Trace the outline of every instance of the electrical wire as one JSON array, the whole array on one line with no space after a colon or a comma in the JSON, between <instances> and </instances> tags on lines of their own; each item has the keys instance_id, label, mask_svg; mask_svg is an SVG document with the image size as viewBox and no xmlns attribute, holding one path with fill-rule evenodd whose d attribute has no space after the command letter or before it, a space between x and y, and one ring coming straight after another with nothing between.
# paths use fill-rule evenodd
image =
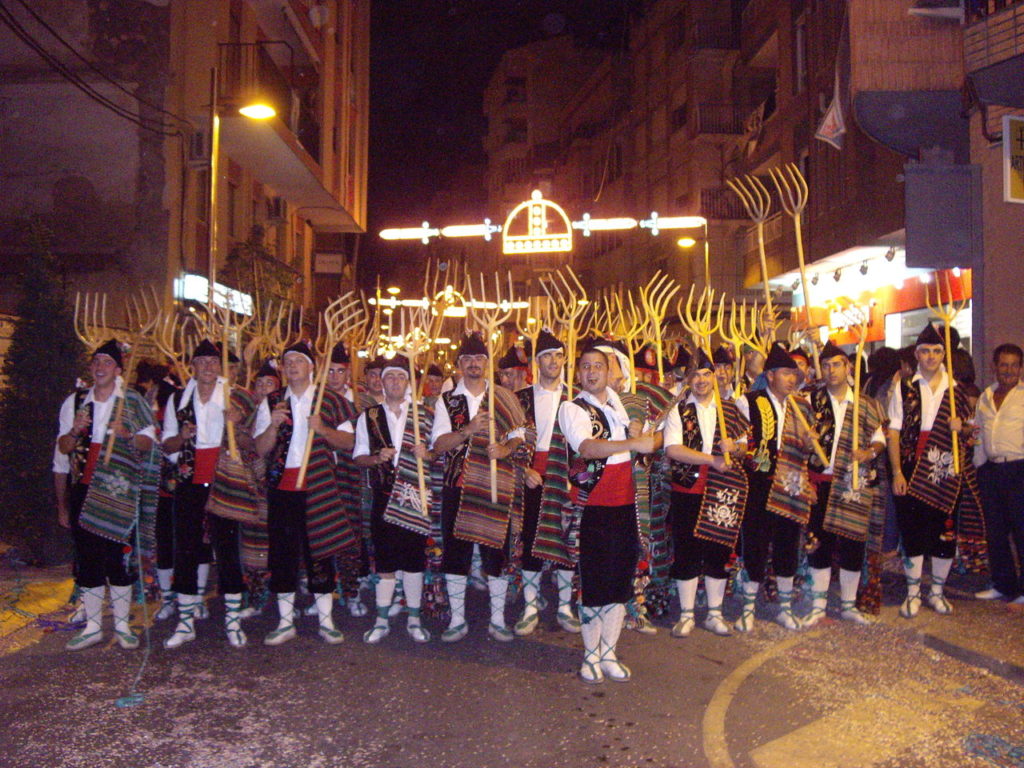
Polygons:
<instances>
[{"instance_id":1,"label":"electrical wire","mask_svg":"<svg viewBox=\"0 0 1024 768\"><path fill-rule=\"evenodd\" d=\"M145 130L164 136L180 136L184 134L178 129L168 130L163 120L158 121L138 115L117 104L94 89L48 51L28 32L14 16L8 7L0 0L0 21L8 27L18 39L31 49L48 65L91 99L112 112ZM147 123L156 123L159 127Z\"/></svg>"},{"instance_id":2,"label":"electrical wire","mask_svg":"<svg viewBox=\"0 0 1024 768\"><path fill-rule=\"evenodd\" d=\"M90 70L99 75L119 90L135 99L140 103L158 112L166 115L194 130L194 126L189 120L148 101L138 96L111 77L80 53L69 43L24 0L17 0L20 5L31 15L34 20L48 32L66 49L87 66ZM0 7L4 4L0 0Z\"/></svg>"}]
</instances>

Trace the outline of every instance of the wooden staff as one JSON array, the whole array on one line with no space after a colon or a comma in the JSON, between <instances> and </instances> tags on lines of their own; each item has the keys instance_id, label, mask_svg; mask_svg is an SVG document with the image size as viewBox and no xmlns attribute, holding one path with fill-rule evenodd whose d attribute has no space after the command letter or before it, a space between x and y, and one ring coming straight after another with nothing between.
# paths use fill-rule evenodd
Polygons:
<instances>
[{"instance_id":1,"label":"wooden staff","mask_svg":"<svg viewBox=\"0 0 1024 768\"><path fill-rule=\"evenodd\" d=\"M635 357L639 350L647 326L647 322L635 303L631 292L626 289L625 294L627 302L623 301L622 295L618 293L609 294L610 300L607 309L609 335L622 340L627 348L629 363L629 368L627 372L629 376L631 393L636 394L636 384Z\"/></svg>"},{"instance_id":2,"label":"wooden staff","mask_svg":"<svg viewBox=\"0 0 1024 768\"><path fill-rule=\"evenodd\" d=\"M793 163L788 163L781 168L771 168L769 172L779 194L781 204L786 213L792 217L795 231L795 238L802 289L804 298L807 329L811 328L811 309L810 286L806 273L802 233L802 214L808 201L808 185L799 168ZM821 370L818 349L815 343L812 351L817 379L821 379Z\"/></svg>"},{"instance_id":3,"label":"wooden staff","mask_svg":"<svg viewBox=\"0 0 1024 768\"><path fill-rule=\"evenodd\" d=\"M856 357L854 363L854 380L853 429L852 442L854 454L860 447L860 413L862 357L866 336L865 320L857 312L856 322L850 323L849 330L857 335ZM860 489L859 462L853 457L852 468L851 488L855 491Z\"/></svg>"},{"instance_id":4,"label":"wooden staff","mask_svg":"<svg viewBox=\"0 0 1024 768\"><path fill-rule=\"evenodd\" d=\"M951 418L956 418L956 404L954 390L953 367L951 337L951 324L966 305L966 301L957 302L953 300L948 274L946 273L945 280L948 305L941 302L941 287L936 279L936 289L935 304L931 304L929 288L926 284L926 303L929 309L944 322L945 358L948 385L948 394ZM959 433L951 430L952 438L952 475L960 474Z\"/></svg>"},{"instance_id":5,"label":"wooden staff","mask_svg":"<svg viewBox=\"0 0 1024 768\"><path fill-rule=\"evenodd\" d=\"M128 386L128 382L134 371L138 350L143 341L156 325L158 319L154 313L148 311L144 312L132 296L128 303L127 312L129 329L128 334L131 345L127 366L123 370L123 390L120 397L117 401L110 423L115 425L120 424L123 416ZM116 437L114 428L110 428L104 455L104 465L109 465L112 454Z\"/></svg>"},{"instance_id":6,"label":"wooden staff","mask_svg":"<svg viewBox=\"0 0 1024 768\"><path fill-rule=\"evenodd\" d=\"M581 319L589 302L586 293L572 269L566 268L567 278L561 269L549 274L546 280L541 280L541 286L547 295L552 307L552 317L560 323L565 330L566 340L567 374L567 396L571 401L573 392L575 368L576 348Z\"/></svg>"},{"instance_id":7,"label":"wooden staff","mask_svg":"<svg viewBox=\"0 0 1024 768\"><path fill-rule=\"evenodd\" d=\"M809 434L811 432L811 428L800 408L796 397L792 393L788 397L790 405L795 412L800 423ZM816 454L823 466L827 467L830 462L817 438L812 436L813 447Z\"/></svg>"},{"instance_id":8,"label":"wooden staff","mask_svg":"<svg viewBox=\"0 0 1024 768\"><path fill-rule=\"evenodd\" d=\"M537 345L540 333L546 324L546 313L542 307L542 297L527 295L527 307L516 313L516 327L520 335L530 342L531 369L533 381L538 381Z\"/></svg>"},{"instance_id":9,"label":"wooden staff","mask_svg":"<svg viewBox=\"0 0 1024 768\"><path fill-rule=\"evenodd\" d=\"M423 330L421 326L428 322L430 310L408 311L403 307L401 314L401 328L402 344L409 361L409 375L411 395L411 417L413 421L414 444L418 445L421 440L419 420L419 401L420 397L416 375L416 358L423 348L431 349L433 336ZM429 517L425 475L422 458L416 454L416 463L421 516L425 518Z\"/></svg>"},{"instance_id":10,"label":"wooden staff","mask_svg":"<svg viewBox=\"0 0 1024 768\"><path fill-rule=\"evenodd\" d=\"M495 381L494 366L494 338L503 324L509 320L512 314L512 282L510 271L507 275L508 292L506 299L502 300L501 280L496 272L494 276L495 294L492 308L488 306L486 286L483 274L480 275L480 298L475 298L470 281L470 308L474 318L484 331L488 353L487 379L488 391L489 443L494 444L496 440L494 416ZM491 495L491 502L497 504L497 468L496 459L492 457L490 461Z\"/></svg>"},{"instance_id":11,"label":"wooden staff","mask_svg":"<svg viewBox=\"0 0 1024 768\"><path fill-rule=\"evenodd\" d=\"M765 304L771 314L773 314L768 272L764 241L764 225L770 213L771 201L768 191L762 182L755 176L747 174L744 178L729 179L725 182L734 191L741 200L749 216L756 226L761 273L764 292ZM768 342L774 341L774 335Z\"/></svg>"},{"instance_id":12,"label":"wooden staff","mask_svg":"<svg viewBox=\"0 0 1024 768\"><path fill-rule=\"evenodd\" d=\"M353 292L349 292L334 300L324 310L324 325L329 350L340 337L345 326L362 307L358 299L353 297ZM316 391L315 401L311 414L319 414L321 409L326 386L328 365L323 363L314 380ZM314 437L314 430L309 427L297 478L296 487L301 488L304 484Z\"/></svg>"},{"instance_id":13,"label":"wooden staff","mask_svg":"<svg viewBox=\"0 0 1024 768\"><path fill-rule=\"evenodd\" d=\"M711 319L716 316L714 303L715 293L714 289L706 286L701 295L695 313L692 309L694 291L691 285L684 312L680 312L677 303L677 313L681 323L698 341L698 349L703 348L710 361L712 357L710 337L721 329L724 315L724 292L719 299L716 321ZM716 408L720 433L725 440L729 438L717 376L712 369L713 395ZM731 466L731 455L723 450L723 458L726 466Z\"/></svg>"}]
</instances>

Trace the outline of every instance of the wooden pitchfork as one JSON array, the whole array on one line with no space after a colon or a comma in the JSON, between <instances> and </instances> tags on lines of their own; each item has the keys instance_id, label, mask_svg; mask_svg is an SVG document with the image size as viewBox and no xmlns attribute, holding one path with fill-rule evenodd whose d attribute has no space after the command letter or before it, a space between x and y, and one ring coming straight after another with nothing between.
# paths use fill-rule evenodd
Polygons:
<instances>
[{"instance_id":1,"label":"wooden pitchfork","mask_svg":"<svg viewBox=\"0 0 1024 768\"><path fill-rule=\"evenodd\" d=\"M350 291L331 302L324 310L324 329L328 351L340 339L347 324L352 322L358 314L362 312L361 300ZM319 415L326 386L328 365L322 363L314 380L315 392L314 404L311 413ZM297 487L303 487L310 457L315 432L310 427L307 434L297 478Z\"/></svg>"},{"instance_id":2,"label":"wooden pitchfork","mask_svg":"<svg viewBox=\"0 0 1024 768\"><path fill-rule=\"evenodd\" d=\"M771 168L769 172L778 192L781 205L787 214L793 219L797 254L805 307L806 324L809 329L811 325L811 310L810 285L806 273L802 233L802 215L808 201L808 185L802 173L794 163L788 163L780 168ZM821 380L821 369L818 349L816 344L812 350L816 376Z\"/></svg>"},{"instance_id":3,"label":"wooden pitchfork","mask_svg":"<svg viewBox=\"0 0 1024 768\"><path fill-rule=\"evenodd\" d=\"M758 336L756 318L758 314L757 302L754 302L748 312L745 298L738 309L735 300L731 300L731 311L728 325L723 323L719 330L719 334L724 341L733 347L735 360L734 373L734 392L739 395L745 370L745 359L743 355L743 348L746 344L766 354L768 353L763 349L763 342Z\"/></svg>"},{"instance_id":4,"label":"wooden pitchfork","mask_svg":"<svg viewBox=\"0 0 1024 768\"><path fill-rule=\"evenodd\" d=\"M951 327L952 323L966 305L966 301L954 301L948 274L945 273L945 284L948 303L943 303L941 299L941 287L937 279L935 283L936 292L934 305L932 304L929 285L925 285L926 303L930 311L944 322L944 331L946 366L948 381L948 393L951 419L956 416L956 404L954 391L952 351L951 340ZM957 476L960 472L959 433L953 430L952 435L952 474Z\"/></svg>"},{"instance_id":5,"label":"wooden pitchfork","mask_svg":"<svg viewBox=\"0 0 1024 768\"><path fill-rule=\"evenodd\" d=\"M650 337L655 349L658 364L659 384L664 380L663 349L663 325L671 300L681 287L677 282L659 270L651 279L646 286L640 287L639 292L642 304L647 313L649 325Z\"/></svg>"},{"instance_id":6,"label":"wooden pitchfork","mask_svg":"<svg viewBox=\"0 0 1024 768\"><path fill-rule=\"evenodd\" d=\"M606 320L610 336L623 341L628 350L629 365L630 391L635 394L637 387L637 380L635 368L635 357L644 343L648 322L634 300L632 292L625 290L624 295L617 292L606 294Z\"/></svg>"},{"instance_id":7,"label":"wooden pitchfork","mask_svg":"<svg viewBox=\"0 0 1024 768\"><path fill-rule=\"evenodd\" d=\"M107 321L107 293L86 293L76 292L74 311L74 332L91 354L108 339L114 336L113 330Z\"/></svg>"},{"instance_id":8,"label":"wooden pitchfork","mask_svg":"<svg viewBox=\"0 0 1024 768\"><path fill-rule=\"evenodd\" d=\"M428 262L424 278L424 313L420 322L420 327L427 331L429 343L426 349L426 359L424 365L424 375L418 382L418 396L422 397L426 379L426 373L435 361L435 340L440 336L448 310L460 301L453 285L458 278L458 266L449 262L442 280L441 265Z\"/></svg>"},{"instance_id":9,"label":"wooden pitchfork","mask_svg":"<svg viewBox=\"0 0 1024 768\"><path fill-rule=\"evenodd\" d=\"M507 272L507 293L503 298L500 276L494 273L494 293L488 300L485 276L480 273L479 294L475 293L471 279L467 284L470 299L469 308L474 320L484 333L488 354L487 378L488 390L489 440L491 444L496 442L494 417L495 379L495 358L494 353L495 341L503 324L509 321L512 315L512 284L511 273ZM497 504L497 464L495 458L490 458L491 502Z\"/></svg>"},{"instance_id":10,"label":"wooden pitchfork","mask_svg":"<svg viewBox=\"0 0 1024 768\"><path fill-rule=\"evenodd\" d=\"M711 340L713 334L721 330L723 323L725 293L720 295L716 312L715 303L715 290L706 285L698 300L696 308L693 308L694 286L691 285L685 306L685 311L682 311L682 300L677 301L677 314L682 325L692 334L698 345L698 350L703 348L710 361L712 357ZM717 376L712 371L713 395L718 417L719 434L725 439L729 439ZM723 456L726 466L731 466L732 462L730 453L723 450Z\"/></svg>"},{"instance_id":11,"label":"wooden pitchfork","mask_svg":"<svg viewBox=\"0 0 1024 768\"><path fill-rule=\"evenodd\" d=\"M866 339L866 319L861 311L855 306L850 306L842 311L849 324L847 329L857 337L856 356L854 362L854 377L853 426L852 443L854 453L860 448L860 416L861 394L861 375L863 351ZM859 462L853 458L852 465L851 488L855 491L859 490L860 484Z\"/></svg>"},{"instance_id":12,"label":"wooden pitchfork","mask_svg":"<svg viewBox=\"0 0 1024 768\"><path fill-rule=\"evenodd\" d=\"M771 313L772 305L764 241L764 225L769 215L771 207L771 197L765 185L755 176L748 174L744 177L726 180L726 184L737 194L746 209L748 216L756 224L758 247L762 280L765 297L765 305Z\"/></svg>"},{"instance_id":13,"label":"wooden pitchfork","mask_svg":"<svg viewBox=\"0 0 1024 768\"><path fill-rule=\"evenodd\" d=\"M422 442L419 421L419 403L421 396L421 387L417 384L416 369L416 362L418 355L425 351L430 351L433 346L433 338L425 328L431 319L431 308L414 309L403 306L400 310L400 321L401 349L408 355L409 365L409 383L411 395L410 416L413 420L414 446ZM429 518L429 508L426 485L426 481L422 458L416 455L416 461L421 517Z\"/></svg>"},{"instance_id":14,"label":"wooden pitchfork","mask_svg":"<svg viewBox=\"0 0 1024 768\"><path fill-rule=\"evenodd\" d=\"M538 381L537 346L539 336L544 327L550 325L550 314L549 305L545 297L528 295L527 300L527 307L519 309L516 313L516 327L519 334L530 342L531 355L531 368L533 380Z\"/></svg>"},{"instance_id":15,"label":"wooden pitchfork","mask_svg":"<svg viewBox=\"0 0 1024 768\"><path fill-rule=\"evenodd\" d=\"M576 354L576 347L582 320L588 305L586 292L571 268L565 267L564 272L560 269L548 274L546 281L542 279L540 283L551 304L551 315L565 330L567 367L566 376L567 396L571 401L573 394Z\"/></svg>"}]
</instances>

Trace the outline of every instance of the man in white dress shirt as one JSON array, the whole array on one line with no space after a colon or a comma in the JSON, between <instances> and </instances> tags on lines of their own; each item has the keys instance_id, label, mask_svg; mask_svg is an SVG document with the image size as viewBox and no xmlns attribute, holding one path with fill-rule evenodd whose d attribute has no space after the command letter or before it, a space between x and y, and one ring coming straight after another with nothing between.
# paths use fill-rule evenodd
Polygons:
<instances>
[{"instance_id":1,"label":"man in white dress shirt","mask_svg":"<svg viewBox=\"0 0 1024 768\"><path fill-rule=\"evenodd\" d=\"M986 528L989 566L993 586L975 595L980 599L1010 599L1017 604L1024 604L1024 385L1020 380L1024 351L1016 344L1002 344L993 353L993 366L997 381L983 392L976 406L975 425L980 437L975 449L974 462L977 468ZM1017 553L1016 564L1010 545L1012 541Z\"/></svg>"}]
</instances>

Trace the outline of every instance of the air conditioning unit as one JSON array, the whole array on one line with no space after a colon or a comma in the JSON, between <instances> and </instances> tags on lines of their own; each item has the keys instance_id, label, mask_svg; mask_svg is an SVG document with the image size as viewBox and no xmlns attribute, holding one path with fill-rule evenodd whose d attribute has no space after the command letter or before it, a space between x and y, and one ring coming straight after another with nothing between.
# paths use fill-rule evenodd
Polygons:
<instances>
[{"instance_id":1,"label":"air conditioning unit","mask_svg":"<svg viewBox=\"0 0 1024 768\"><path fill-rule=\"evenodd\" d=\"M282 223L287 217L287 202L283 197L275 196L266 199L266 203L267 219L273 223Z\"/></svg>"},{"instance_id":2,"label":"air conditioning unit","mask_svg":"<svg viewBox=\"0 0 1024 768\"><path fill-rule=\"evenodd\" d=\"M188 160L190 165L194 167L208 165L210 160L210 151L208 137L206 131L196 131L189 135L188 154Z\"/></svg>"}]
</instances>

